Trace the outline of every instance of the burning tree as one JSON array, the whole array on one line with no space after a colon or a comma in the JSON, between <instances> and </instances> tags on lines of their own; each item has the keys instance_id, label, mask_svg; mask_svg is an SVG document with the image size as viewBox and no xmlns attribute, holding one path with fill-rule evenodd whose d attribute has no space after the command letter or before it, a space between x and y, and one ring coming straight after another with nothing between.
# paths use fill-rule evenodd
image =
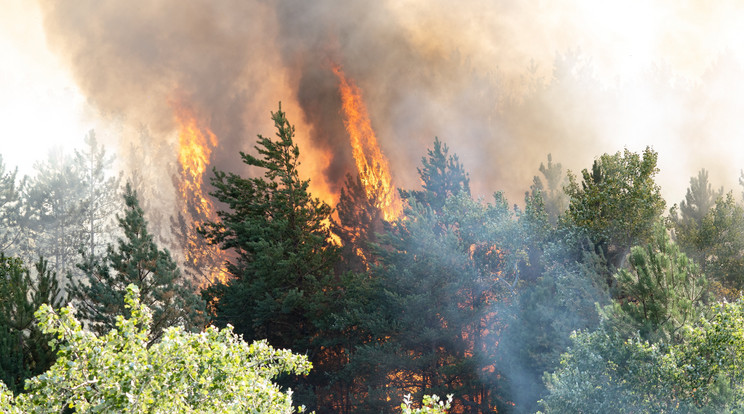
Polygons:
<instances>
[{"instance_id":1,"label":"burning tree","mask_svg":"<svg viewBox=\"0 0 744 414\"><path fill-rule=\"evenodd\" d=\"M179 150L178 157L179 173L172 178L180 196L180 209L175 216L171 218L171 229L180 245L183 255L183 270L195 284L202 286L210 284L216 279L224 279L225 275L222 266L223 258L218 247L207 243L196 228L206 221L215 219L215 209L212 202L207 196L203 184L203 178L208 166L212 152L218 143L217 137L208 127L206 122L200 121L195 110L184 104L173 103L175 116L179 129Z\"/></svg>"},{"instance_id":2,"label":"burning tree","mask_svg":"<svg viewBox=\"0 0 744 414\"><path fill-rule=\"evenodd\" d=\"M359 296L355 304L363 309L353 309L338 317L359 337L367 336L364 344L355 347L345 370L353 377L360 391L355 396L356 412L392 411L391 403L410 393L420 397L426 393L454 394L453 409L457 412L485 412L504 408L508 403L502 391L502 376L496 360L496 348L504 318L498 307L508 304L516 279L516 262L521 256L516 222L504 199L498 194L493 205L485 205L472 199L469 192L467 175L455 156L447 157L447 148L437 141L419 171L424 185L423 191L402 192L410 205L379 239L368 279L348 290L346 294Z\"/></svg>"},{"instance_id":3,"label":"burning tree","mask_svg":"<svg viewBox=\"0 0 744 414\"><path fill-rule=\"evenodd\" d=\"M339 80L339 89L344 117L344 124L348 133L361 184L365 190L369 199L375 201L375 206L382 211L386 220L392 220L400 214L401 208L401 203L393 185L390 169L386 158L381 151L362 97L361 91L352 80L347 78L340 66L334 66L333 70Z\"/></svg>"}]
</instances>

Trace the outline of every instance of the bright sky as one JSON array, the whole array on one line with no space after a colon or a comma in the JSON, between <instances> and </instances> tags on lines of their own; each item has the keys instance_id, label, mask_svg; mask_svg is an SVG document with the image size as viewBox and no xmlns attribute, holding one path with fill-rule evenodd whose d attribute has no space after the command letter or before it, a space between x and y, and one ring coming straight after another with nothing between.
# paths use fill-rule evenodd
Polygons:
<instances>
[{"instance_id":1,"label":"bright sky","mask_svg":"<svg viewBox=\"0 0 744 414\"><path fill-rule=\"evenodd\" d=\"M56 145L82 148L84 138L88 131L94 128L94 120L85 114L90 112L83 97L69 74L47 47L40 14L36 3L28 0L0 0L0 53L2 65L0 71L0 124L4 133L0 141L0 152L7 167L18 166L21 174L31 173L34 162L46 157L48 150Z\"/></svg>"}]
</instances>

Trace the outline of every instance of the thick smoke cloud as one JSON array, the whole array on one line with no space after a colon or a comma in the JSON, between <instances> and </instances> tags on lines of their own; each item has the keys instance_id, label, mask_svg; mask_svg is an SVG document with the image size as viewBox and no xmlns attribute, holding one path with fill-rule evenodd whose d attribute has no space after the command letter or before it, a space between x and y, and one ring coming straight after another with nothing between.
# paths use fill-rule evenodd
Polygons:
<instances>
[{"instance_id":1,"label":"thick smoke cloud","mask_svg":"<svg viewBox=\"0 0 744 414\"><path fill-rule=\"evenodd\" d=\"M250 151L257 133L273 134L268 114L280 99L298 131L304 167L319 196L337 192L346 174L354 169L339 109L338 84L330 65L339 64L362 89L384 153L389 157L397 185L417 187L416 167L435 135L450 145L471 172L474 191L485 195L501 189L516 203L548 153L574 171L586 167L601 153L652 146L661 154L662 184L670 203L682 197L688 178L704 167L710 169L713 182L733 187L744 162L738 116L743 108L740 59L742 53L739 26L744 10L734 2L711 4L701 1L618 2L568 1L559 6L541 1L512 2L469 0L463 2L433 1L190 1L162 0L133 5L122 1L83 1L65 3L43 0L42 4L49 45L67 62L87 98L105 115L118 118L137 132L123 136L123 149L135 144L140 157L152 152L153 165L134 164L155 176L174 174L176 139L172 103L187 102L220 139L211 164L223 169L239 169L237 150Z\"/></svg>"}]
</instances>

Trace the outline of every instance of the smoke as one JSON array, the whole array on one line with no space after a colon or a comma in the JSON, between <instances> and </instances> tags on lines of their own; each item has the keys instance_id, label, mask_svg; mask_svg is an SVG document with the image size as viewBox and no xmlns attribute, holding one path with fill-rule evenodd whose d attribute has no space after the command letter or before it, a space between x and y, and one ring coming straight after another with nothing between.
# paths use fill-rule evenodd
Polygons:
<instances>
[{"instance_id":1,"label":"smoke","mask_svg":"<svg viewBox=\"0 0 744 414\"><path fill-rule=\"evenodd\" d=\"M304 178L311 178L311 192L333 204L347 174L356 171L341 113L338 80L331 69L336 63L361 89L383 152L389 160L396 186L411 189L420 186L416 168L437 135L470 171L473 194L485 196L502 189L511 202L519 202L547 155L576 173L603 153L652 146L659 154L661 188L669 205L683 198L690 177L706 167L714 187L736 188L740 169L744 168L744 69L741 64L744 57L744 3L736 1L670 0L613 2L589 0L548 1L426 0L335 1L269 0L160 0L135 3L115 0L79 0L75 2L40 0L48 43L70 69L90 103L105 117L123 125L119 153L129 155L129 173L153 187L145 197L167 206L177 202L171 178L177 171L178 128L174 106L186 105L219 139L211 154L211 166L246 174L237 151L251 152L257 134L274 134L269 115L279 100L297 130Z\"/></svg>"},{"instance_id":2,"label":"smoke","mask_svg":"<svg viewBox=\"0 0 744 414\"><path fill-rule=\"evenodd\" d=\"M660 153L661 183L669 203L682 198L689 177L704 167L710 170L712 182L733 187L744 162L739 115L744 106L740 60L744 53L740 23L744 9L738 2L670 1L601 2L576 0L556 4L537 0L518 2L471 0L455 3L441 0L376 1L191 1L162 0L135 5L118 1L79 1L72 4L41 0L48 42L70 67L83 93L102 115L118 120L132 128L122 136L122 148L134 146L140 157L152 152L152 163L133 162L142 174L160 176L174 174L177 142L173 103L186 102L205 121L220 140L210 163L218 168L241 171L237 151L251 151L257 133L273 134L268 114L280 100L292 123L296 123L304 171L317 194L332 201L354 164L339 110L338 82L330 68L337 63L362 89L376 131L399 187L418 187L416 168L435 135L448 144L471 172L474 193L486 195L501 189L517 203L548 153L573 171L588 167L596 156L626 148L637 151L649 144Z\"/></svg>"}]
</instances>

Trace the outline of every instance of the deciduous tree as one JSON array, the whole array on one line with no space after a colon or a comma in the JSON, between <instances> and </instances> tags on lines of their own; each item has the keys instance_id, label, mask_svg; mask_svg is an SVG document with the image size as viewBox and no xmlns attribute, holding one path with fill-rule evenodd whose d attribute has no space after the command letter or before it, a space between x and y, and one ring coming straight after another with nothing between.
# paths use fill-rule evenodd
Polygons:
<instances>
[{"instance_id":1,"label":"deciduous tree","mask_svg":"<svg viewBox=\"0 0 744 414\"><path fill-rule=\"evenodd\" d=\"M117 316L115 328L100 336L83 329L72 308L64 308L58 312L46 304L36 313L42 331L53 336L58 351L56 363L45 373L29 380L26 393L14 398L0 384L0 410L9 413L38 413L61 412L71 408L78 412L225 413L253 412L286 414L294 412L291 391L281 389L273 380L283 373L306 374L312 366L306 358L286 350L275 350L265 342L246 343L228 327L221 330L211 327L200 333L187 332L181 327L171 327L164 331L160 340L154 343L151 330L152 312L140 302L138 287L129 284L124 298L130 317Z\"/></svg>"},{"instance_id":2,"label":"deciduous tree","mask_svg":"<svg viewBox=\"0 0 744 414\"><path fill-rule=\"evenodd\" d=\"M632 246L646 242L652 234L653 225L664 210L665 204L654 178L658 172L657 163L658 154L650 148L646 148L641 155L627 150L612 155L605 154L595 161L591 171L583 169L581 182L569 171L569 185L565 188L570 200L565 224L576 226L593 244L596 250L607 258L608 262L616 268L620 267Z\"/></svg>"}]
</instances>

